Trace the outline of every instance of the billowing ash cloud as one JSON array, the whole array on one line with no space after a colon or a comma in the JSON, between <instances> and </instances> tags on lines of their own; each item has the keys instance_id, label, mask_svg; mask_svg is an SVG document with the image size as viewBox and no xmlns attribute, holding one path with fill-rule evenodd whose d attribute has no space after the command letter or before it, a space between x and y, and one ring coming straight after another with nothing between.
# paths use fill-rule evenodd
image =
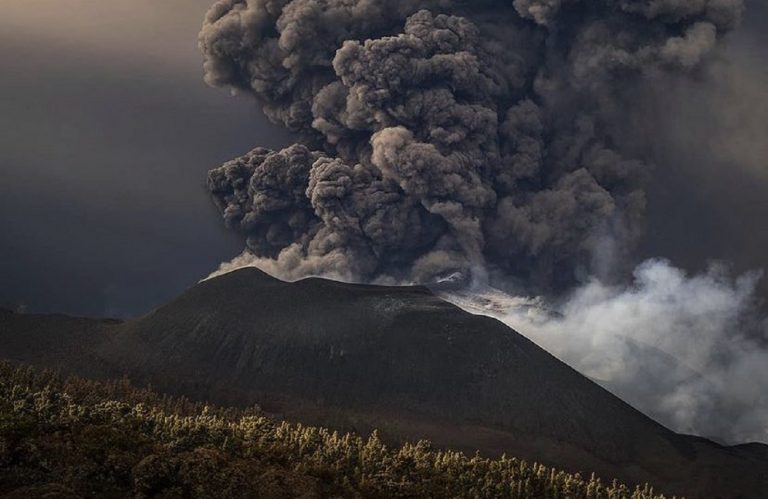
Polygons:
<instances>
[{"instance_id":1,"label":"billowing ash cloud","mask_svg":"<svg viewBox=\"0 0 768 499\"><path fill-rule=\"evenodd\" d=\"M757 83L746 99L743 84L729 93L740 105L723 101L724 82L758 82L741 78L715 56L719 41L739 22L743 0L219 0L207 15L200 37L208 83L255 95L270 118L296 133L302 142L277 152L258 148L209 172L209 186L228 226L246 236L247 250L219 271L253 264L285 280L318 274L347 281L459 283L447 298L469 310L499 317L577 369L673 429L734 441L768 440L766 382L768 319L757 311L756 273L733 279L719 267L691 276L663 261L651 260L634 269L634 281L621 284L614 278L631 272L632 252L644 231L646 188L654 167L647 158L657 157L667 170L654 178L719 178L711 172L715 151L726 152L727 165L763 167L758 141L745 143L743 101L754 111L764 88ZM707 129L735 113L740 140ZM690 118L690 109L711 106L713 119ZM544 298L518 298L486 286L489 281L511 291ZM688 110L686 116L657 116L667 110ZM671 198L666 204L696 202ZM756 125L762 114L749 111Z\"/></svg>"},{"instance_id":2,"label":"billowing ash cloud","mask_svg":"<svg viewBox=\"0 0 768 499\"><path fill-rule=\"evenodd\" d=\"M644 188L650 166L627 152L612 132L612 119L623 106L631 106L633 92L661 75L697 71L722 35L734 26L742 10L741 0L379 0L219 0L207 15L200 37L208 83L256 95L269 118L300 134L303 144L276 151L257 149L210 172L209 187L229 226L247 236L248 258L286 279L312 274L369 282L411 281L428 283L452 274L482 279L484 272L521 280L528 288L545 291L571 284L580 274L599 272L590 265L609 239L616 242L610 250L619 255L630 252L643 230L645 202Z\"/></svg>"}]
</instances>

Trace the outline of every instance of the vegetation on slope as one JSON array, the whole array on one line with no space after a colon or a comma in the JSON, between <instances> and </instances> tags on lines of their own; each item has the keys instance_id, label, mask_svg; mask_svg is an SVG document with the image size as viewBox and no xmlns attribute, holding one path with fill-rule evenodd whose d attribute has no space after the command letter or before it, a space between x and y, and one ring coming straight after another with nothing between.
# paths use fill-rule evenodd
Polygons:
<instances>
[{"instance_id":1,"label":"vegetation on slope","mask_svg":"<svg viewBox=\"0 0 768 499\"><path fill-rule=\"evenodd\" d=\"M390 449L373 434L369 438L269 420L257 408L245 410L212 407L132 387L127 381L96 382L0 363L0 496L15 497L245 497L271 498L288 497L350 497L393 498L399 497L536 498L658 498L648 486L633 491L615 482L608 484L506 457L495 460L434 449L426 441Z\"/></svg>"}]
</instances>

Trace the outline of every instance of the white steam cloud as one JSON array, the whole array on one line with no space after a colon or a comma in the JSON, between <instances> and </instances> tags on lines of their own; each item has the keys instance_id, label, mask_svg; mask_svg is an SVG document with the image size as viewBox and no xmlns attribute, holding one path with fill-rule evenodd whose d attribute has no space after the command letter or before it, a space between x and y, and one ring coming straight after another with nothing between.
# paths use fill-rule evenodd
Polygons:
<instances>
[{"instance_id":1,"label":"white steam cloud","mask_svg":"<svg viewBox=\"0 0 768 499\"><path fill-rule=\"evenodd\" d=\"M765 337L768 322L756 312L755 289L761 274L752 272L733 279L722 265L712 265L706 273L690 276L663 260L648 260L635 269L633 283L628 286L609 286L594 279L574 291L565 302L549 310L542 299L514 297L493 289L445 294L445 298L469 311L498 318L573 367L663 424L677 431L706 436L728 443L768 440L768 350L756 338Z\"/></svg>"}]
</instances>

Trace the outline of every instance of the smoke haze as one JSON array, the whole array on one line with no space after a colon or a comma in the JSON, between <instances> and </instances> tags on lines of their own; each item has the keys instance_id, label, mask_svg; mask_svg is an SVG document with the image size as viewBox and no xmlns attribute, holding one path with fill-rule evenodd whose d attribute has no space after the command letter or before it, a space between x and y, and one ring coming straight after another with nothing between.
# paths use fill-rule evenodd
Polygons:
<instances>
[{"instance_id":1,"label":"smoke haze","mask_svg":"<svg viewBox=\"0 0 768 499\"><path fill-rule=\"evenodd\" d=\"M635 269L632 283L627 286L611 286L594 279L574 291L560 303L552 304L541 298L513 297L497 290L483 289L442 295L448 300L471 312L496 317L653 418L676 431L706 436L732 444L753 441L768 442L768 369L768 349L754 338L768 333L768 318L760 315L754 293L760 274L748 273L735 278L723 266L713 265L705 273L690 275L662 260L648 260Z\"/></svg>"},{"instance_id":2,"label":"smoke haze","mask_svg":"<svg viewBox=\"0 0 768 499\"><path fill-rule=\"evenodd\" d=\"M749 5L744 27L728 38L705 73L693 79L678 80L656 89L643 102L647 105L632 118L633 126L628 127L641 149L648 151L657 167L649 185L649 226L642 250L644 257L664 256L692 271L703 271L711 259L727 261L739 272L768 268L768 231L764 222L768 209L768 127L768 67L764 63L768 37L761 28L768 18L768 7L755 1ZM768 281L763 279L760 284L760 296L768 299Z\"/></svg>"}]
</instances>

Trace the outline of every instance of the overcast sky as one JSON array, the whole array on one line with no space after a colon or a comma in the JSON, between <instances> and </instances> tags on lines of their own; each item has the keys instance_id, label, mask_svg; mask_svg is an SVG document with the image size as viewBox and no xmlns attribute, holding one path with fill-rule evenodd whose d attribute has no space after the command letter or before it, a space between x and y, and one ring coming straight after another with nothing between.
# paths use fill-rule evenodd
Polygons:
<instances>
[{"instance_id":1,"label":"overcast sky","mask_svg":"<svg viewBox=\"0 0 768 499\"><path fill-rule=\"evenodd\" d=\"M204 186L206 171L260 143L280 145L282 133L269 125L249 99L235 98L204 85L196 38L209 0L104 0L3 0L0 22L0 134L0 303L25 304L33 311L125 316L141 313L178 293L243 248L238 239L223 229Z\"/></svg>"},{"instance_id":2,"label":"overcast sky","mask_svg":"<svg viewBox=\"0 0 768 499\"><path fill-rule=\"evenodd\" d=\"M747 0L747 13L742 27L727 40L719 63L714 65L708 83L684 84L669 89L665 97L657 100L658 106L647 110L656 118L646 116L649 135L657 142L655 148L657 167L649 194L649 221L645 256L664 256L685 267L699 270L709 259L731 263L737 273L757 268L768 272L768 29L768 3L764 0ZM760 284L761 295L768 300L768 275Z\"/></svg>"},{"instance_id":3,"label":"overcast sky","mask_svg":"<svg viewBox=\"0 0 768 499\"><path fill-rule=\"evenodd\" d=\"M258 145L275 146L290 142L286 134L267 123L252 102L205 86L195 39L209 0L3 0L0 22L0 195L0 304L26 304L32 311L127 317L143 313L180 292L242 249L242 242L223 228L203 185L207 170ZM695 268L710 258L729 259L740 269L768 267L768 177L765 163L768 73L768 17L764 3L754 0L744 29L732 40L729 53L738 69L717 88L675 89L670 94L670 114L678 117L658 124L668 128L668 141L658 145L658 155L667 165L651 193L651 221L646 252L651 256L670 256L676 263Z\"/></svg>"}]
</instances>

